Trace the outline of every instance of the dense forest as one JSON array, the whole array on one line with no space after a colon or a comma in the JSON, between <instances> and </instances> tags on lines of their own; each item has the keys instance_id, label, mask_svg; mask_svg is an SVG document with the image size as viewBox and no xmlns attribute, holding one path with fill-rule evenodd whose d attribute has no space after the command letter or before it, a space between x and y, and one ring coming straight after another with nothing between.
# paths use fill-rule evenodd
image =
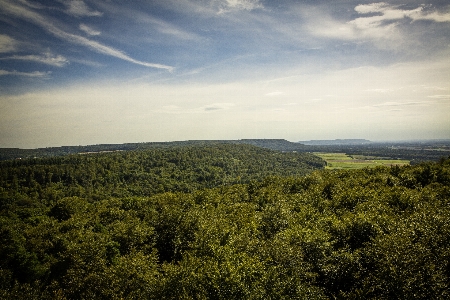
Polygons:
<instances>
[{"instance_id":1,"label":"dense forest","mask_svg":"<svg viewBox=\"0 0 450 300\"><path fill-rule=\"evenodd\" d=\"M247 145L231 145L227 144L64 156L41 159L28 159L0 162L0 298L15 299L449 299L450 292L450 158L413 166L368 168L359 170L316 170L323 167L324 162L311 154L278 152Z\"/></svg>"},{"instance_id":2,"label":"dense forest","mask_svg":"<svg viewBox=\"0 0 450 300\"><path fill-rule=\"evenodd\" d=\"M243 139L239 140L190 140L184 141L162 142L131 143L119 144L103 144L80 146L70 146L52 147L32 149L8 148L0 148L0 160L5 160L29 158L38 158L60 156L71 154L88 153L96 153L120 151L130 151L156 149L169 149L183 147L191 147L214 146L227 144L236 145L250 145L268 149L286 152L312 152L303 145L282 139Z\"/></svg>"},{"instance_id":3,"label":"dense forest","mask_svg":"<svg viewBox=\"0 0 450 300\"><path fill-rule=\"evenodd\" d=\"M92 200L99 200L109 197L148 196L164 192L190 192L200 188L207 188L238 183L246 183L252 180L260 180L271 175L280 175L285 176L304 175L316 169L323 168L326 163L320 158L308 153L283 153L249 145L217 144L210 146L192 146L148 149L149 150L123 151L108 153L88 153L55 157L5 161L1 162L0 182L2 187L7 187L9 198L34 198L54 200L69 196L76 196ZM11 196L12 191L17 196Z\"/></svg>"}]
</instances>

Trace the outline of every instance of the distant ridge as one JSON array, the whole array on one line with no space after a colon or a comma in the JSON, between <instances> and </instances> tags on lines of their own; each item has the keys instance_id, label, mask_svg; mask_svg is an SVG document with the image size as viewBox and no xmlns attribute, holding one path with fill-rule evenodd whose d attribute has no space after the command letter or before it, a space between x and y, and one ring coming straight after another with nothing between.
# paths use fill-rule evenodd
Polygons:
<instances>
[{"instance_id":1,"label":"distant ridge","mask_svg":"<svg viewBox=\"0 0 450 300\"><path fill-rule=\"evenodd\" d=\"M370 140L362 139L337 139L333 140L319 140L301 141L297 142L304 145L314 145L312 146L321 145L364 145L372 143Z\"/></svg>"}]
</instances>

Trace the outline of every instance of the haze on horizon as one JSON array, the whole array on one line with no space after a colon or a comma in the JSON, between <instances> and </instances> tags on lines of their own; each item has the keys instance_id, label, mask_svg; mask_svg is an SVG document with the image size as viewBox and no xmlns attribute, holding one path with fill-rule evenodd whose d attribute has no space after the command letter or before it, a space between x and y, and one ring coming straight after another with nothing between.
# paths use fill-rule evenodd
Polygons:
<instances>
[{"instance_id":1,"label":"haze on horizon","mask_svg":"<svg viewBox=\"0 0 450 300\"><path fill-rule=\"evenodd\" d=\"M427 1L419 0L375 2L371 1L299 0L206 0L124 1L82 0L0 0L0 147L32 148L57 146L186 140L276 138L292 141L362 138L376 140L450 139L450 5L444 0Z\"/></svg>"}]
</instances>

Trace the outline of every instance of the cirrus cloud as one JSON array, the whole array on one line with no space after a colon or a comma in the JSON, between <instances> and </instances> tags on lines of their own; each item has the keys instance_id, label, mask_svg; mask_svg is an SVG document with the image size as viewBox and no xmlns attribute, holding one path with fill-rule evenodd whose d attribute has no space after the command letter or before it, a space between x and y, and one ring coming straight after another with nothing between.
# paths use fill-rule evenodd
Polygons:
<instances>
[{"instance_id":1,"label":"cirrus cloud","mask_svg":"<svg viewBox=\"0 0 450 300\"><path fill-rule=\"evenodd\" d=\"M150 63L137 60L129 56L123 52L114 48L78 35L67 32L55 25L49 20L40 14L33 11L23 6L17 5L13 2L6 0L2 0L0 1L3 5L3 9L15 16L37 25L56 37L71 43L81 45L89 48L95 52L114 57L139 65L152 68L165 69L169 71L173 71L173 67L161 64Z\"/></svg>"},{"instance_id":2,"label":"cirrus cloud","mask_svg":"<svg viewBox=\"0 0 450 300\"><path fill-rule=\"evenodd\" d=\"M89 17L96 16L101 16L104 14L100 12L95 10L90 9L82 0L72 0L70 1L66 1L62 2L68 7L65 11L67 14L78 17L89 16Z\"/></svg>"},{"instance_id":3,"label":"cirrus cloud","mask_svg":"<svg viewBox=\"0 0 450 300\"><path fill-rule=\"evenodd\" d=\"M219 14L237 10L248 10L248 11L263 7L259 0L226 0L224 1L220 1L219 4Z\"/></svg>"},{"instance_id":4,"label":"cirrus cloud","mask_svg":"<svg viewBox=\"0 0 450 300\"><path fill-rule=\"evenodd\" d=\"M7 35L4 35L0 34L0 53L3 53L12 52L16 50L18 43L16 40Z\"/></svg>"},{"instance_id":5,"label":"cirrus cloud","mask_svg":"<svg viewBox=\"0 0 450 300\"><path fill-rule=\"evenodd\" d=\"M91 27L88 26L84 24L80 24L78 28L87 34L91 36L96 36L101 34L101 32L91 28Z\"/></svg>"},{"instance_id":6,"label":"cirrus cloud","mask_svg":"<svg viewBox=\"0 0 450 300\"><path fill-rule=\"evenodd\" d=\"M15 71L0 70L0 76L4 76L8 75L15 76L34 77L44 78L49 76L52 73L50 72L42 72L38 71L30 72L23 72Z\"/></svg>"},{"instance_id":7,"label":"cirrus cloud","mask_svg":"<svg viewBox=\"0 0 450 300\"><path fill-rule=\"evenodd\" d=\"M54 55L48 52L41 55L15 55L7 57L1 58L0 59L1 60L18 60L35 62L49 65L58 67L62 67L70 62L64 57L60 55Z\"/></svg>"}]
</instances>

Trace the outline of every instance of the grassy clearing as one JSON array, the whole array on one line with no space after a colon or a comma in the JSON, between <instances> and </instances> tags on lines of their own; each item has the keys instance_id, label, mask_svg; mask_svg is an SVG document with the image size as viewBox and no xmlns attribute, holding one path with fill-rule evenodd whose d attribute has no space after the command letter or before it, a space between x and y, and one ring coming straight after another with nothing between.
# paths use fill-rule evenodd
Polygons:
<instances>
[{"instance_id":1,"label":"grassy clearing","mask_svg":"<svg viewBox=\"0 0 450 300\"><path fill-rule=\"evenodd\" d=\"M372 156L370 157L366 157L361 155L353 156L348 155L344 153L324 153L318 152L314 154L324 159L327 163L326 169L358 169L368 167L384 166L401 165L409 165L410 162L407 160L398 160L378 158Z\"/></svg>"}]
</instances>

